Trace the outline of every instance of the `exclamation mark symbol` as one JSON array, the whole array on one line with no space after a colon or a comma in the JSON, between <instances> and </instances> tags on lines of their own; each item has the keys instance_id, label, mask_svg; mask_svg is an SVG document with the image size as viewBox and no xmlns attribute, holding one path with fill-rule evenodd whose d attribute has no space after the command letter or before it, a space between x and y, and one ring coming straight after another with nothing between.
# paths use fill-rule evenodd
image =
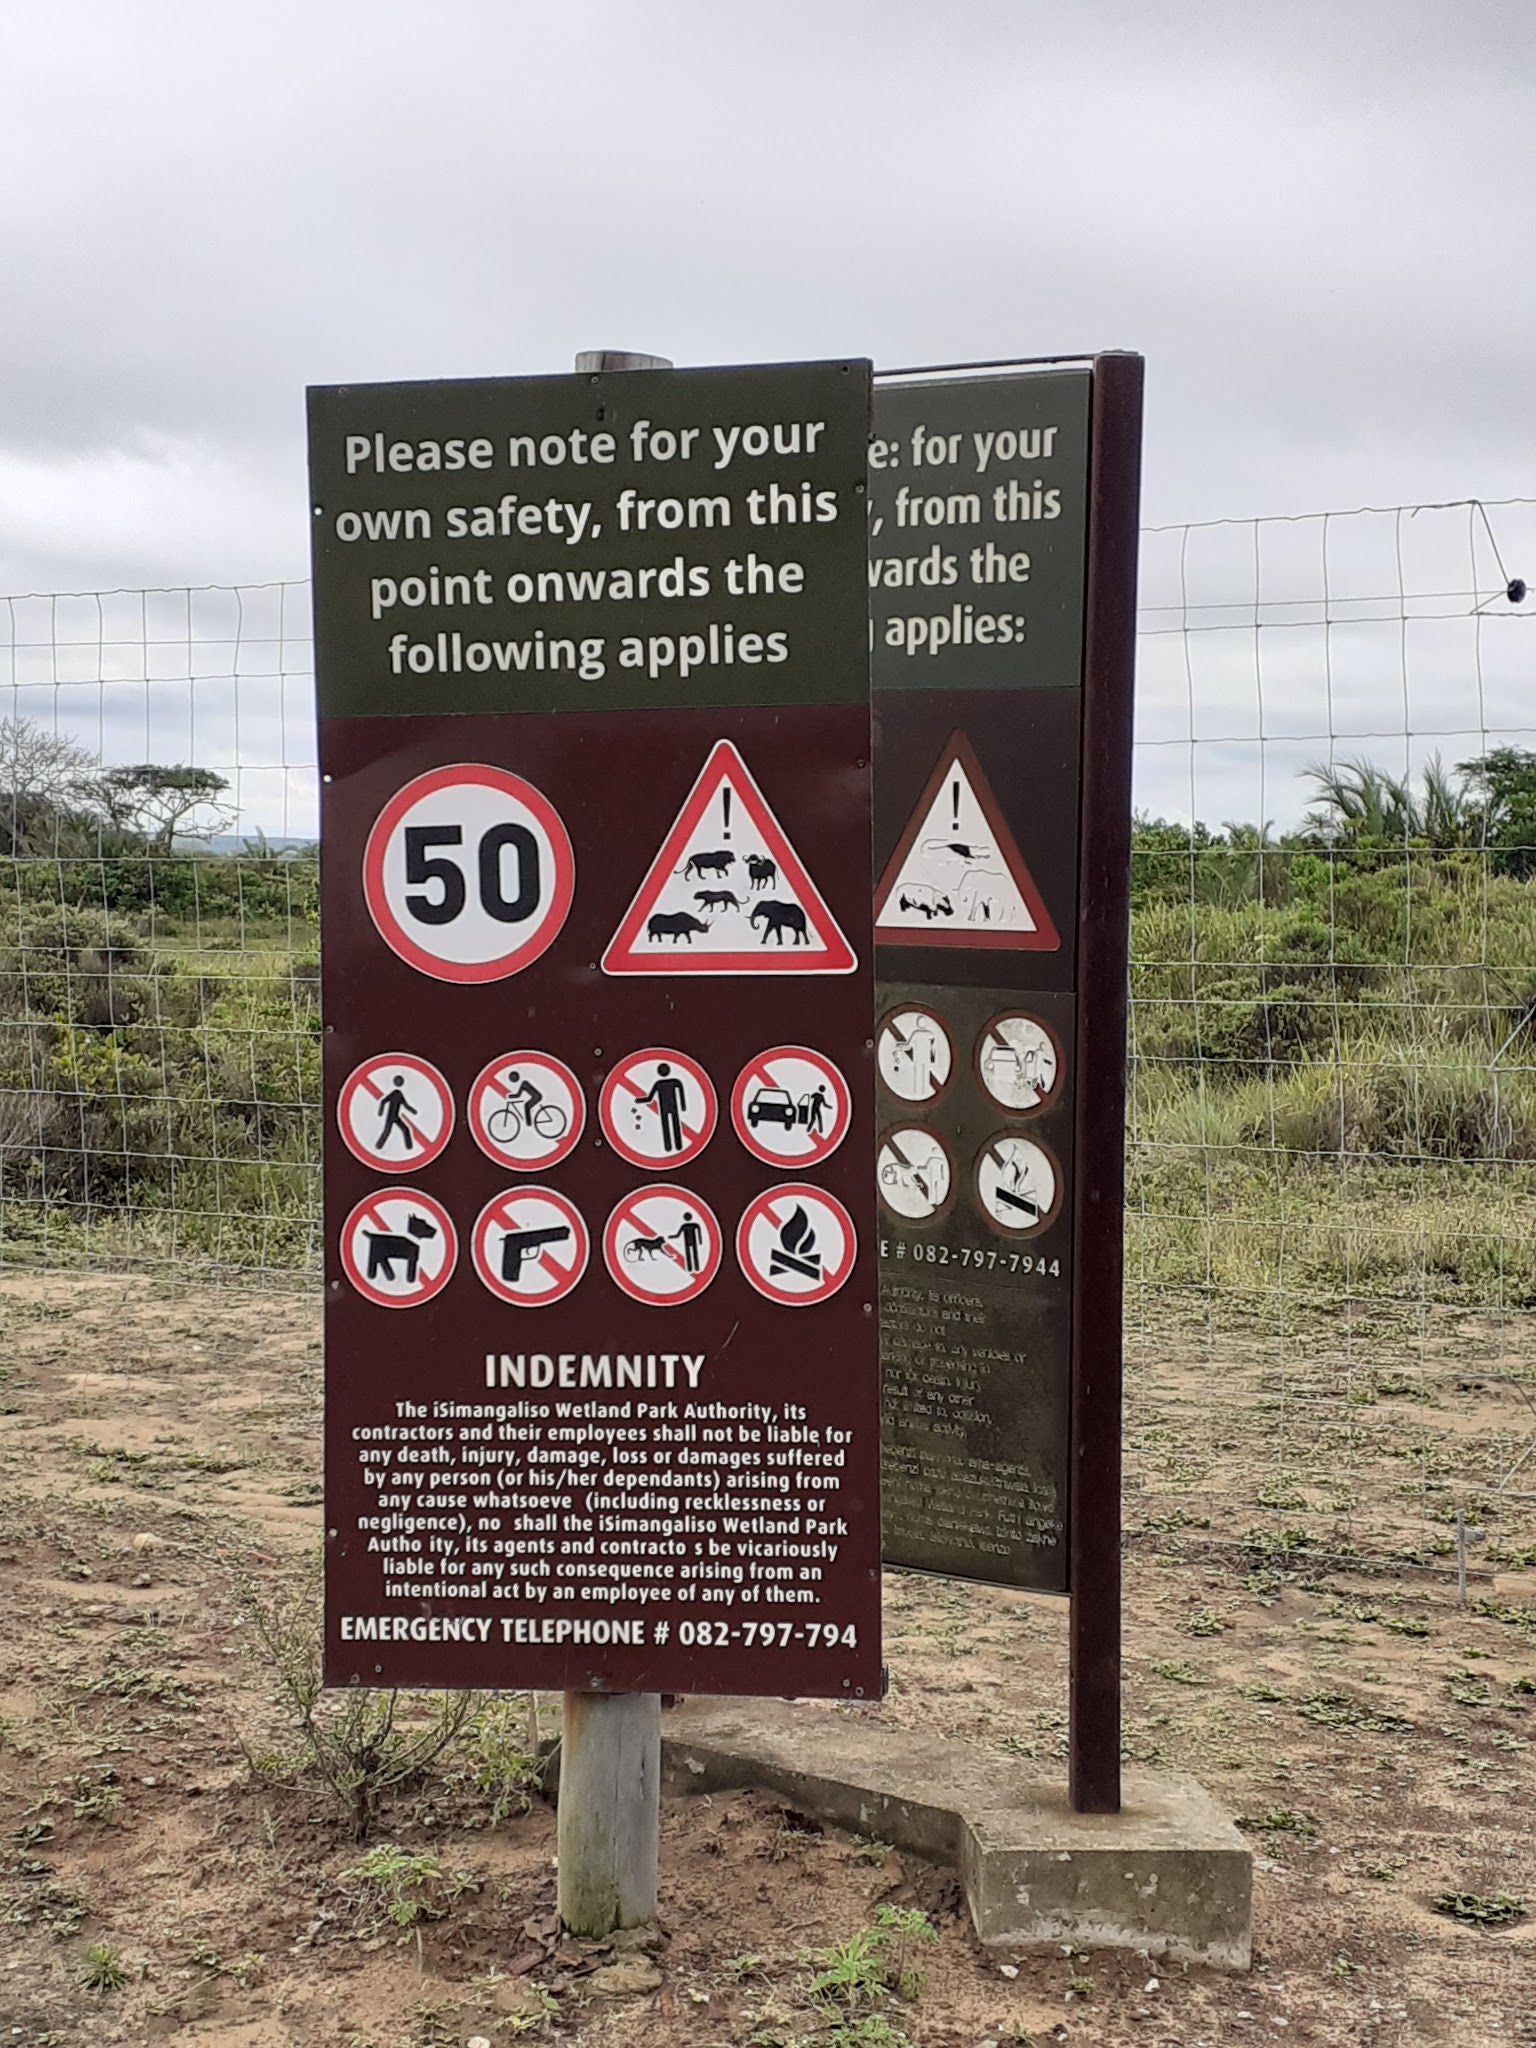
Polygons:
<instances>
[{"instance_id":1,"label":"exclamation mark symbol","mask_svg":"<svg viewBox=\"0 0 1536 2048\"><path fill-rule=\"evenodd\" d=\"M727 841L731 836L731 817L732 795L731 787L727 784L722 789L723 835Z\"/></svg>"},{"instance_id":2,"label":"exclamation mark symbol","mask_svg":"<svg viewBox=\"0 0 1536 2048\"><path fill-rule=\"evenodd\" d=\"M959 828L960 788L958 774L952 785L952 831L957 833Z\"/></svg>"}]
</instances>

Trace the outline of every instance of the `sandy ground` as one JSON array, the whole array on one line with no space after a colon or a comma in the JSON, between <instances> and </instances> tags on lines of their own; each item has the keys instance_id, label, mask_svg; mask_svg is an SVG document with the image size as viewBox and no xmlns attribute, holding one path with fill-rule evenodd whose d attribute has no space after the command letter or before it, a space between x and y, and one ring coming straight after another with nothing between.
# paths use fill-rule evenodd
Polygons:
<instances>
[{"instance_id":1,"label":"sandy ground","mask_svg":"<svg viewBox=\"0 0 1536 2048\"><path fill-rule=\"evenodd\" d=\"M540 1800L494 1824L472 1747L391 1795L373 1840L437 1860L433 1919L397 1928L352 1872L362 1856L320 1784L290 1767L297 1736L280 1716L236 1589L243 1574L274 1595L298 1576L317 1546L319 1341L313 1297L93 1274L0 1280L0 1914L0 2043L197 2042L215 2048L439 2048L481 2036L700 2048L1077 2042L1187 2048L1216 2043L1536 2044L1536 1574L1481 1575L1461 1612L1442 1573L1345 1576L1235 1548L1163 1550L1155 1532L1137 1539L1128 1562L1130 1756L1192 1771L1251 1829L1258 1859L1255 1972L1241 1979L1103 1953L995 1955L977 1946L950 1874L815 1825L761 1795L679 1802L664 1809L662 1929L650 1955L563 1944L554 1925L553 1816ZM886 1588L891 1697L864 1711L1063 1768L1065 1612L1058 1603L893 1573ZM812 1990L819 1950L870 1928L888 1907L925 1913L939 1938L910 1945L925 1978L851 2010ZM1446 1892L1523 1899L1533 1917L1495 1930L1434 1910Z\"/></svg>"}]
</instances>

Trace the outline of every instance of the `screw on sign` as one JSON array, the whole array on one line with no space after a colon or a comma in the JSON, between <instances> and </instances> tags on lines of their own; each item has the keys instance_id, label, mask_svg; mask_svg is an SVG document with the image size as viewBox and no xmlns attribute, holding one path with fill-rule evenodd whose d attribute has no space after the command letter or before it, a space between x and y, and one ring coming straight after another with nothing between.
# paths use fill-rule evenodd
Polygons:
<instances>
[{"instance_id":1,"label":"screw on sign","mask_svg":"<svg viewBox=\"0 0 1536 2048\"><path fill-rule=\"evenodd\" d=\"M545 1187L520 1187L503 1191L487 1202L476 1221L471 1240L471 1256L477 1275L490 1292L505 1303L524 1308L547 1307L565 1298L579 1282L588 1262L591 1241L583 1218L566 1196Z\"/></svg>"},{"instance_id":2,"label":"screw on sign","mask_svg":"<svg viewBox=\"0 0 1536 2048\"><path fill-rule=\"evenodd\" d=\"M667 1183L641 1188L618 1203L609 1218L604 1234L604 1257L610 1275L627 1296L653 1306L680 1305L698 1298L717 1276L723 1259L723 1236L713 1211L688 1190Z\"/></svg>"},{"instance_id":3,"label":"screw on sign","mask_svg":"<svg viewBox=\"0 0 1536 2048\"><path fill-rule=\"evenodd\" d=\"M411 1053L377 1053L357 1066L340 1089L337 1108L338 1127L349 1150L360 1162L382 1172L397 1172L404 1164L416 1169L435 1161L447 1144L454 1126L454 1105L448 1084L435 1066Z\"/></svg>"},{"instance_id":4,"label":"screw on sign","mask_svg":"<svg viewBox=\"0 0 1536 2048\"><path fill-rule=\"evenodd\" d=\"M577 1145L586 1121L585 1103L579 1083L566 1065L545 1052L526 1050L506 1053L487 1063L472 1085L468 1100L469 1123L477 1144L492 1160L523 1172L542 1170L563 1161Z\"/></svg>"},{"instance_id":5,"label":"screw on sign","mask_svg":"<svg viewBox=\"0 0 1536 2048\"><path fill-rule=\"evenodd\" d=\"M418 971L440 980L479 984L502 979L530 966L552 943L568 915L574 892L574 861L569 835L551 803L525 779L494 766L461 763L433 770L410 781L385 805L369 834L363 862L364 897L374 924L393 951Z\"/></svg>"},{"instance_id":6,"label":"screw on sign","mask_svg":"<svg viewBox=\"0 0 1536 2048\"><path fill-rule=\"evenodd\" d=\"M715 1130L719 1110L714 1087L702 1066L689 1056L667 1048L649 1048L629 1054L607 1075L599 1099L599 1118L605 1137L622 1158L637 1166L682 1165L696 1158L706 1147Z\"/></svg>"},{"instance_id":7,"label":"screw on sign","mask_svg":"<svg viewBox=\"0 0 1536 2048\"><path fill-rule=\"evenodd\" d=\"M988 1140L977 1156L975 1171L977 1195L986 1216L995 1227L1011 1235L1024 1237L1036 1235L1053 1221L1060 1203L1061 1179L1055 1162L1047 1147L1013 1134L1000 1134Z\"/></svg>"},{"instance_id":8,"label":"screw on sign","mask_svg":"<svg viewBox=\"0 0 1536 2048\"><path fill-rule=\"evenodd\" d=\"M805 1047L786 1045L768 1049L746 1065L736 1081L731 1100L732 1123L746 1150L770 1165L816 1165L829 1156L842 1143L851 1122L852 1104L850 1090L840 1071L824 1055Z\"/></svg>"},{"instance_id":9,"label":"screw on sign","mask_svg":"<svg viewBox=\"0 0 1536 2048\"><path fill-rule=\"evenodd\" d=\"M854 1224L845 1207L827 1192L806 1184L786 1182L758 1196L743 1214L736 1236L737 1259L749 1283L767 1299L788 1306L811 1306L828 1299L844 1285L855 1265L857 1242Z\"/></svg>"},{"instance_id":10,"label":"screw on sign","mask_svg":"<svg viewBox=\"0 0 1536 2048\"><path fill-rule=\"evenodd\" d=\"M919 1125L898 1126L883 1135L877 1165L877 1185L882 1202L893 1215L907 1222L924 1222L935 1218L947 1207L954 1180L953 1168L946 1146L939 1135Z\"/></svg>"},{"instance_id":11,"label":"screw on sign","mask_svg":"<svg viewBox=\"0 0 1536 2048\"><path fill-rule=\"evenodd\" d=\"M348 1215L339 1237L342 1266L353 1287L370 1302L387 1309L413 1308L431 1300L445 1286L457 1262L457 1235L447 1211L430 1197L413 1188L390 1187L362 1199Z\"/></svg>"},{"instance_id":12,"label":"screw on sign","mask_svg":"<svg viewBox=\"0 0 1536 2048\"><path fill-rule=\"evenodd\" d=\"M976 1073L984 1089L1003 1109L1026 1115L1046 1105L1054 1095L1061 1076L1061 1059L1055 1035L1039 1020L1025 1012L1007 1012L991 1020L980 1033L976 1048Z\"/></svg>"}]
</instances>

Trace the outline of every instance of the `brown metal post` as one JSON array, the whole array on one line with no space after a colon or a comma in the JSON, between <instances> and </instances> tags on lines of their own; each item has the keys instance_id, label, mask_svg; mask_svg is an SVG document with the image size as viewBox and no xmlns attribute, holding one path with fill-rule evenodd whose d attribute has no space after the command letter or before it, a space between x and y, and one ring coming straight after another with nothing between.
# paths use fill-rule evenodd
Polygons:
<instances>
[{"instance_id":1,"label":"brown metal post","mask_svg":"<svg viewBox=\"0 0 1536 2048\"><path fill-rule=\"evenodd\" d=\"M1076 1075L1075 1298L1069 1494L1070 1669L1069 1682L1069 1788L1077 1812L1118 1812L1121 1801L1121 1501L1123 1209L1132 737L1143 366L1140 356L1108 353L1094 359L1091 403L1080 843L1080 905Z\"/></svg>"}]
</instances>

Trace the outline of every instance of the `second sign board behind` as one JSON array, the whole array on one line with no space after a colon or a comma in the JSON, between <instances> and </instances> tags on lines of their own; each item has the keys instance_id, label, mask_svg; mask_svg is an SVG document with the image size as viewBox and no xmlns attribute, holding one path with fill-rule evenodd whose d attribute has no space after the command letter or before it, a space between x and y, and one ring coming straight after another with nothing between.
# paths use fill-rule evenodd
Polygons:
<instances>
[{"instance_id":1,"label":"second sign board behind","mask_svg":"<svg viewBox=\"0 0 1536 2048\"><path fill-rule=\"evenodd\" d=\"M872 643L877 722L875 927L881 957L877 1040L887 1556L896 1563L1065 1592L1072 1376L1074 1127L1081 1077L1075 1073L1080 750L1091 371L1083 368L882 383L877 392L871 514Z\"/></svg>"}]
</instances>

